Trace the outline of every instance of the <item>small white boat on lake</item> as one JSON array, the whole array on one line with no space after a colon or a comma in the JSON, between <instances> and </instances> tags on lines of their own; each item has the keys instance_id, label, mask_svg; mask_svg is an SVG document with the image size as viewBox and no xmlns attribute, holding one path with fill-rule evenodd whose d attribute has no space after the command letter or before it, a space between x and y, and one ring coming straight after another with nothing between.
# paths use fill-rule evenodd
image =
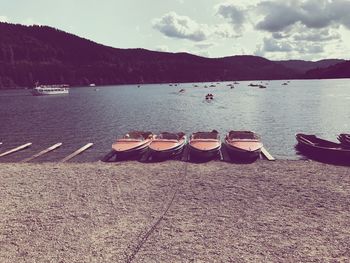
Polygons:
<instances>
[{"instance_id":1,"label":"small white boat on lake","mask_svg":"<svg viewBox=\"0 0 350 263\"><path fill-rule=\"evenodd\" d=\"M50 95L54 95L69 94L69 86L65 84L61 84L57 85L40 85L36 87L31 91L34 96Z\"/></svg>"}]
</instances>

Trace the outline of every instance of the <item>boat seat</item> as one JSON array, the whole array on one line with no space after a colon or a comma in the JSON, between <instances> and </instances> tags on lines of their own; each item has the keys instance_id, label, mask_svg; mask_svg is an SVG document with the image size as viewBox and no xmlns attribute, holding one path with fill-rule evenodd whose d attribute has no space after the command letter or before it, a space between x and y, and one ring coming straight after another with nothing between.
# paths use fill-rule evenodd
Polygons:
<instances>
[{"instance_id":1,"label":"boat seat","mask_svg":"<svg viewBox=\"0 0 350 263\"><path fill-rule=\"evenodd\" d=\"M178 140L172 139L167 139L157 138L153 141L158 142L178 142Z\"/></svg>"},{"instance_id":2,"label":"boat seat","mask_svg":"<svg viewBox=\"0 0 350 263\"><path fill-rule=\"evenodd\" d=\"M143 141L143 139L142 138L138 139L130 138L123 138L121 139L117 139L117 142L136 142Z\"/></svg>"},{"instance_id":3,"label":"boat seat","mask_svg":"<svg viewBox=\"0 0 350 263\"><path fill-rule=\"evenodd\" d=\"M228 141L233 142L238 141L243 142L247 141L245 142L260 142L260 140L258 139L233 139L227 138Z\"/></svg>"},{"instance_id":4,"label":"boat seat","mask_svg":"<svg viewBox=\"0 0 350 263\"><path fill-rule=\"evenodd\" d=\"M197 138L199 139L194 138L193 140L192 138L192 141L201 142L216 142L219 140L217 139L209 139Z\"/></svg>"}]
</instances>

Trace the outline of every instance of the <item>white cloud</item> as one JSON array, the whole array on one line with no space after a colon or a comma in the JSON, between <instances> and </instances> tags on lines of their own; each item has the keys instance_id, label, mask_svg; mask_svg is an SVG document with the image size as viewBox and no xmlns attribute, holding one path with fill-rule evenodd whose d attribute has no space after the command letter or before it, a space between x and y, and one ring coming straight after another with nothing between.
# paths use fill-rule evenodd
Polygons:
<instances>
[{"instance_id":1,"label":"white cloud","mask_svg":"<svg viewBox=\"0 0 350 263\"><path fill-rule=\"evenodd\" d=\"M31 18L28 18L22 21L21 24L27 25L31 26L29 25L43 25L39 22L38 22L34 19L30 17Z\"/></svg>"},{"instance_id":2,"label":"white cloud","mask_svg":"<svg viewBox=\"0 0 350 263\"><path fill-rule=\"evenodd\" d=\"M153 20L153 28L156 29L166 36L172 38L185 39L197 42L205 41L211 38L236 38L241 36L235 32L230 24L216 24L214 25L200 24L190 18L186 16L180 16L174 12L166 13L163 17Z\"/></svg>"},{"instance_id":3,"label":"white cloud","mask_svg":"<svg viewBox=\"0 0 350 263\"><path fill-rule=\"evenodd\" d=\"M282 39L278 40L271 38L265 37L263 40L263 44L258 45L256 50L254 54L260 56L267 56L271 57L272 54L278 54L281 56L297 57L314 56L320 57L325 51L324 47L317 43L309 42L305 41L301 42L289 40Z\"/></svg>"},{"instance_id":4,"label":"white cloud","mask_svg":"<svg viewBox=\"0 0 350 263\"><path fill-rule=\"evenodd\" d=\"M293 35L294 40L299 41L319 42L322 42L341 39L341 35L338 32L332 31L328 28L324 28L326 29L318 29L302 30L297 33Z\"/></svg>"},{"instance_id":5,"label":"white cloud","mask_svg":"<svg viewBox=\"0 0 350 263\"><path fill-rule=\"evenodd\" d=\"M202 49L207 49L215 45L214 43L200 43L193 45L197 48Z\"/></svg>"},{"instance_id":6,"label":"white cloud","mask_svg":"<svg viewBox=\"0 0 350 263\"><path fill-rule=\"evenodd\" d=\"M8 18L5 16L0 16L0 22L8 22Z\"/></svg>"},{"instance_id":7,"label":"white cloud","mask_svg":"<svg viewBox=\"0 0 350 263\"><path fill-rule=\"evenodd\" d=\"M293 47L286 41L276 41L275 39L271 38L264 38L263 43L263 50L266 52L289 52L293 50Z\"/></svg>"},{"instance_id":8,"label":"white cloud","mask_svg":"<svg viewBox=\"0 0 350 263\"><path fill-rule=\"evenodd\" d=\"M169 37L182 39L186 39L194 41L202 41L207 39L210 33L208 27L209 26L199 24L190 18L186 16L181 16L173 12L171 12L166 14L162 17L158 19L153 19L153 27L158 30L165 35Z\"/></svg>"},{"instance_id":9,"label":"white cloud","mask_svg":"<svg viewBox=\"0 0 350 263\"><path fill-rule=\"evenodd\" d=\"M241 36L241 34L237 34L233 29L231 25L227 24L217 24L212 27L212 32L213 34L222 38L237 38Z\"/></svg>"},{"instance_id":10,"label":"white cloud","mask_svg":"<svg viewBox=\"0 0 350 263\"><path fill-rule=\"evenodd\" d=\"M159 45L161 46L158 46L154 49L157 51L165 52L169 52L169 50L168 46L164 45Z\"/></svg>"}]
</instances>

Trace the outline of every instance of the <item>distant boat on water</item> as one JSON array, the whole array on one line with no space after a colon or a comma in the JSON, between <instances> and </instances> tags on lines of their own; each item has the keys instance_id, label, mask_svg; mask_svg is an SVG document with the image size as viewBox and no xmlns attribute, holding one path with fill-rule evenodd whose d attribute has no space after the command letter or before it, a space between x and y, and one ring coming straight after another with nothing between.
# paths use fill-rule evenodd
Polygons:
<instances>
[{"instance_id":1,"label":"distant boat on water","mask_svg":"<svg viewBox=\"0 0 350 263\"><path fill-rule=\"evenodd\" d=\"M69 85L63 84L58 84L56 85L41 85L37 86L31 90L31 92L34 96L51 95L56 95L69 94Z\"/></svg>"},{"instance_id":2,"label":"distant boat on water","mask_svg":"<svg viewBox=\"0 0 350 263\"><path fill-rule=\"evenodd\" d=\"M255 84L251 83L247 86L253 87L264 88L265 88L267 87L261 84Z\"/></svg>"},{"instance_id":3,"label":"distant boat on water","mask_svg":"<svg viewBox=\"0 0 350 263\"><path fill-rule=\"evenodd\" d=\"M90 85L89 83L89 87L95 87L97 85L95 83L91 83Z\"/></svg>"}]
</instances>

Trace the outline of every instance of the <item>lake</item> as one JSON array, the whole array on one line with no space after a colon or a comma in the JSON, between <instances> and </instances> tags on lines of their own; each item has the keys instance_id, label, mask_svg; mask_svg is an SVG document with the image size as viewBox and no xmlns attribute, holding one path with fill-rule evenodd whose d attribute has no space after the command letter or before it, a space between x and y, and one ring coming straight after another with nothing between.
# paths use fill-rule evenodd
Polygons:
<instances>
[{"instance_id":1,"label":"lake","mask_svg":"<svg viewBox=\"0 0 350 263\"><path fill-rule=\"evenodd\" d=\"M136 85L71 88L69 95L47 96L36 97L31 95L29 90L0 90L0 140L4 143L0 147L0 151L32 141L32 147L19 153L0 159L1 162L18 161L58 142L63 142L61 148L38 159L37 161L56 161L89 142L94 142L94 147L73 160L78 161L93 161L101 158L109 151L115 138L131 130L148 130L157 133L164 131L182 131L189 135L196 131L219 130L223 139L225 133L232 129L237 130L252 130L261 135L264 145L274 157L281 159L300 159L294 148L296 141L294 136L297 132L312 133L324 138L336 141L337 134L344 132L350 133L350 80L346 79L337 80L292 80L286 85L281 85L286 81L241 81L232 89L226 85L233 82L209 83L194 83L173 85L165 84ZM251 83L266 84L266 90L247 86ZM204 98L207 93L214 93L214 101L206 102ZM182 88L186 89L184 93L177 92ZM216 87L203 88L212 84Z\"/></svg>"}]
</instances>

